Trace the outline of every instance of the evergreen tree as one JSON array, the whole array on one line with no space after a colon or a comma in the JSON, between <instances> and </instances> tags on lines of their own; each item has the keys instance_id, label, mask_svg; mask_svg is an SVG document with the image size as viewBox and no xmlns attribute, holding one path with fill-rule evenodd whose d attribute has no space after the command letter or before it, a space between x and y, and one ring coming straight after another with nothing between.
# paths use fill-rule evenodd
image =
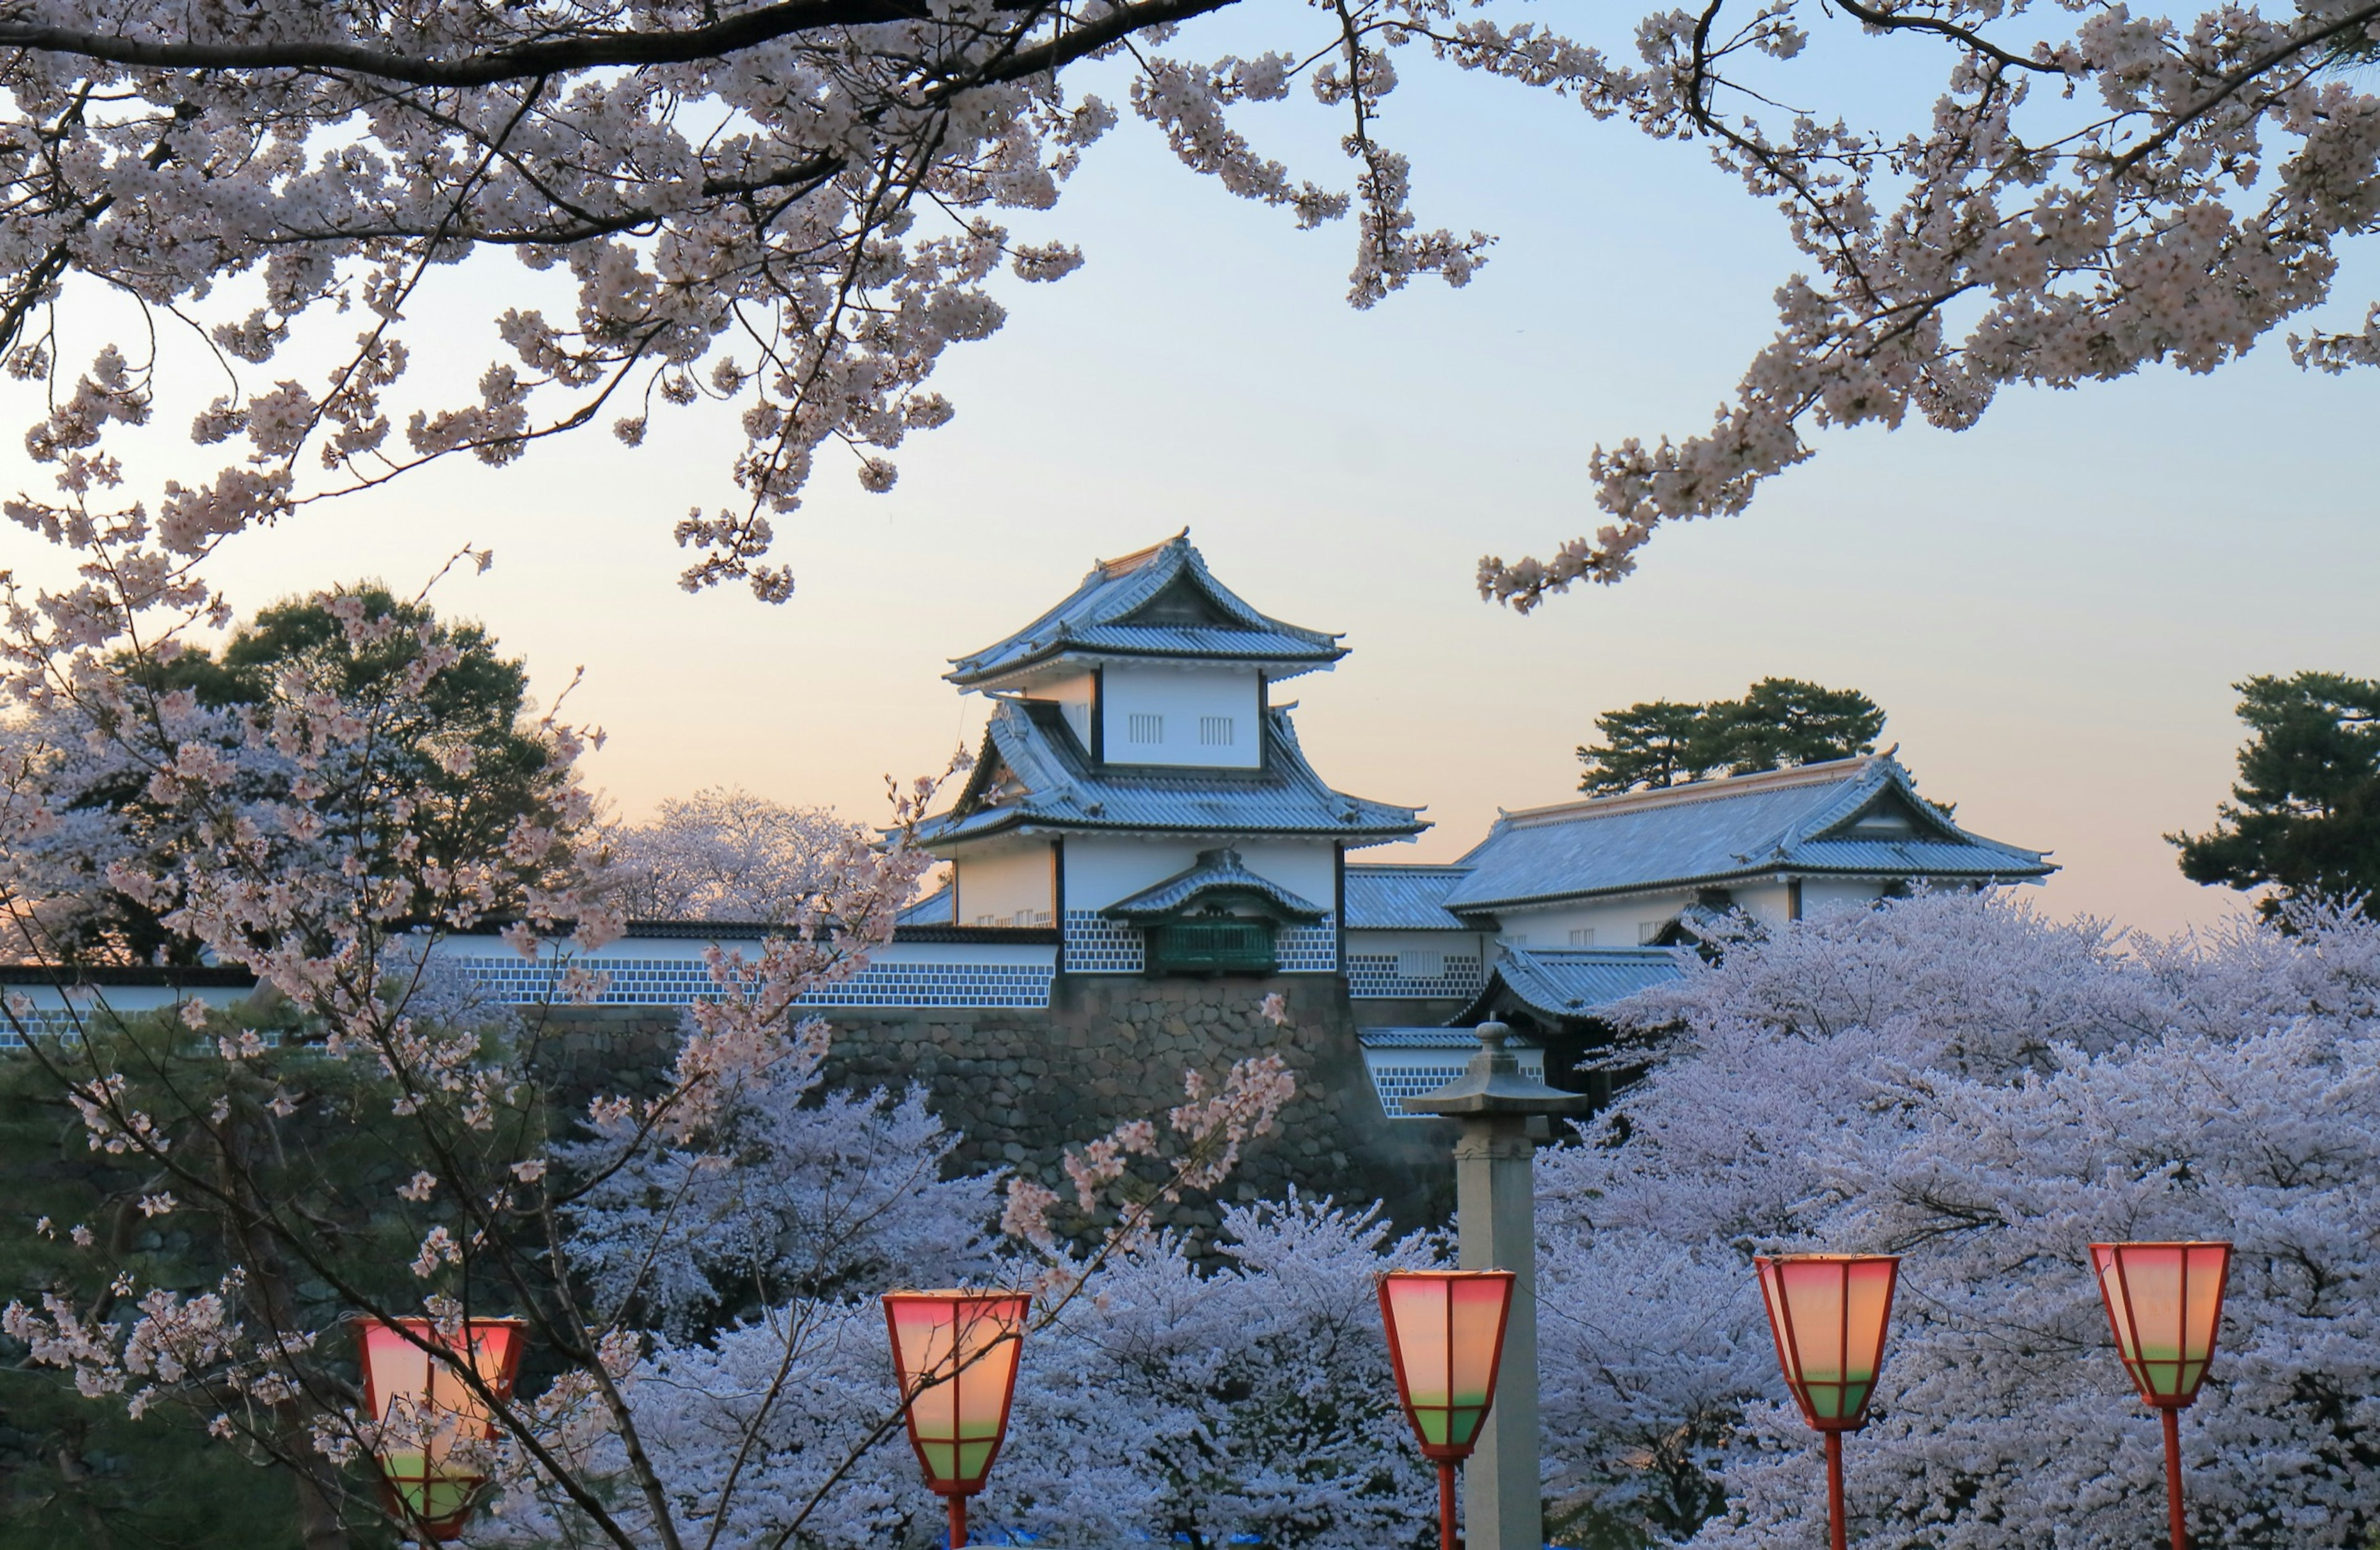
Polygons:
<instances>
[{"instance_id":1,"label":"evergreen tree","mask_svg":"<svg viewBox=\"0 0 2380 1550\"><path fill-rule=\"evenodd\" d=\"M365 582L331 597L288 600L265 609L234 632L218 655L192 647L162 660L119 656L110 664L118 680L117 706L99 718L170 719L173 696L193 697L200 712L173 741L204 740L240 767L239 789L253 801L286 801L297 780L369 781L371 791L356 807L392 816L379 848L408 844L430 855L473 861L499 857L517 819L538 816L553 781L546 735L529 720L525 663L500 655L497 643L480 624L441 621L425 601L396 599L382 583ZM144 870L168 872L204 840L152 783L155 765L114 745L95 751L74 730L79 712L60 708L0 729L60 793L62 827L50 842L9 858L4 870L24 897L52 901L42 954L75 963L197 963L197 943L164 926L158 907L106 885L107 862L136 859ZM296 762L260 756L237 730L246 717L268 723L299 700L326 695L372 718L382 743L366 766L334 760L301 773ZM357 609L370 627L359 644L342 615ZM517 897L498 896L491 909L517 908ZM448 660L442 671L419 671L429 657Z\"/></svg>"},{"instance_id":2,"label":"evergreen tree","mask_svg":"<svg viewBox=\"0 0 2380 1550\"><path fill-rule=\"evenodd\" d=\"M2180 867L2191 880L2244 890L2270 885L2277 890L2258 905L2266 919L2279 916L2284 902L2314 895L2362 895L2364 911L2374 914L2380 890L2380 682L2305 671L2288 678L2260 675L2232 685L2242 696L2237 712L2252 732L2238 756L2240 778L2214 829L2200 836L2184 832L2166 836L2180 851Z\"/></svg>"},{"instance_id":3,"label":"evergreen tree","mask_svg":"<svg viewBox=\"0 0 2380 1550\"><path fill-rule=\"evenodd\" d=\"M1640 788L1656 789L1702 779L1724 761L1706 706L1661 701L1638 704L1596 717L1595 724L1605 742L1577 748L1577 754L1585 766L1579 789L1607 795Z\"/></svg>"},{"instance_id":4,"label":"evergreen tree","mask_svg":"<svg viewBox=\"0 0 2380 1550\"><path fill-rule=\"evenodd\" d=\"M1806 681L1769 676L1752 685L1740 702L1714 702L1706 712L1724 728L1716 738L1725 747L1728 773L1742 774L1871 754L1886 720L1883 710L1858 690L1833 690Z\"/></svg>"},{"instance_id":5,"label":"evergreen tree","mask_svg":"<svg viewBox=\"0 0 2380 1550\"><path fill-rule=\"evenodd\" d=\"M1885 712L1858 690L1834 690L1805 681L1770 676L1750 686L1742 699L1703 703L1644 702L1595 718L1603 742L1576 749L1585 768L1579 789L1598 794L1662 788L1705 779L1715 773L1741 774L1870 754L1886 721Z\"/></svg>"}]
</instances>

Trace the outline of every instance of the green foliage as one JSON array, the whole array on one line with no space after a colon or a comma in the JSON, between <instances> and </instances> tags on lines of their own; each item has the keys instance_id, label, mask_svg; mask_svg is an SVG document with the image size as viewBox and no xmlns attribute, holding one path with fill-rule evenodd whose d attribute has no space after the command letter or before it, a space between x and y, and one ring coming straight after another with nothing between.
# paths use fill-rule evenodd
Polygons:
<instances>
[{"instance_id":1,"label":"green foliage","mask_svg":"<svg viewBox=\"0 0 2380 1550\"><path fill-rule=\"evenodd\" d=\"M2380 908L2380 682L2306 671L2287 678L2258 676L2232 685L2242 696L2237 712L2252 734L2238 755L2240 778L2231 790L2234 801L2218 806L2216 827L2204 834L2176 833L2166 838L2180 849L2180 867L2192 880L2245 890L2268 885L2277 890L2258 905L2265 918L2277 919L2286 902L2315 896L2362 895L2366 914Z\"/></svg>"},{"instance_id":2,"label":"green foliage","mask_svg":"<svg viewBox=\"0 0 2380 1550\"><path fill-rule=\"evenodd\" d=\"M203 708L270 727L276 708L309 696L332 695L374 728L370 756L359 765L327 764L314 772L330 789L310 805L382 826L375 851L412 845L421 855L468 863L498 858L517 818L540 817L553 780L548 738L528 718L526 664L500 655L497 641L477 624L443 622L421 600L399 600L382 584L366 581L336 595L358 602L371 637L358 644L322 598L295 599L267 608L235 631L219 654L191 647L164 660L122 656L113 664L128 684L146 691L131 703L188 689ZM196 942L163 924L161 911L91 878L79 880L91 903L50 946L60 961L195 963L200 957ZM199 842L181 814L152 795L146 763L119 759L93 769L73 794L75 810L105 812L152 874L168 875ZM285 801L288 774L242 743L238 721L225 720L218 735L246 768L235 793L249 801ZM430 653L452 654L452 663L425 676L416 666ZM493 900L496 911L519 907L516 897Z\"/></svg>"},{"instance_id":3,"label":"green foliage","mask_svg":"<svg viewBox=\"0 0 2380 1550\"><path fill-rule=\"evenodd\" d=\"M1604 741L1576 749L1585 768L1579 789L1601 795L1697 781L1717 773L1743 774L1872 753L1886 719L1883 709L1857 690L1835 690L1804 681L1770 676L1750 686L1742 699L1702 703L1645 702L1598 716L1594 722Z\"/></svg>"},{"instance_id":4,"label":"green foliage","mask_svg":"<svg viewBox=\"0 0 2380 1550\"><path fill-rule=\"evenodd\" d=\"M213 1016L200 1034L166 1013L90 1018L85 1040L55 1039L37 1052L0 1051L0 1173L10 1184L0 1216L0 1275L8 1297L34 1303L51 1292L106 1321L125 1322L135 1311L108 1289L116 1277L189 1296L218 1290L229 1265L248 1272L230 1296L249 1330L330 1328L309 1362L310 1395L273 1407L163 1384L157 1403L136 1421L119 1401L79 1397L71 1374L28 1362L14 1342L0 1337L0 1550L111 1550L128 1545L225 1550L300 1543L300 1483L285 1465L302 1460L327 1496L346 1499L352 1550L395 1543L372 1525L371 1480L360 1467L339 1471L314 1454L305 1428L313 1404L360 1403L356 1362L339 1321L359 1294L393 1304L419 1297L423 1284L408 1267L422 1233L400 1189L416 1167L390 1117L395 1088L368 1062L328 1058L303 1039L286 1003L266 995ZM129 1073L128 1099L165 1123L173 1156L221 1185L204 1196L140 1156L91 1148L83 1120L62 1095L62 1074L96 1068ZM543 1115L516 1110L488 1132L441 1135L457 1152L515 1156L543 1141ZM294 1259L255 1227L260 1215L302 1215L310 1260ZM248 1030L273 1041L241 1059L225 1060L218 1041ZM206 1425L226 1402L237 1425L232 1440L209 1437ZM471 1300L492 1307L508 1294L482 1286ZM171 1209L143 1210L171 1190Z\"/></svg>"},{"instance_id":5,"label":"green foliage","mask_svg":"<svg viewBox=\"0 0 2380 1550\"><path fill-rule=\"evenodd\" d=\"M119 1406L94 1403L77 1395L71 1374L25 1363L0 1340L0 1550L99 1550L126 1545L217 1550L298 1541L289 1482L207 1438L198 1427L160 1418L132 1422ZM91 1149L80 1120L34 1058L11 1051L0 1055L0 1175L9 1181L6 1208L0 1211L0 1280L9 1296L32 1301L48 1290L87 1306L103 1296L106 1274L97 1254L76 1246L71 1233L88 1227L101 1253L158 1283L194 1292L209 1288L222 1269L219 1248L196 1213L146 1219L137 1203L164 1186L140 1161Z\"/></svg>"}]
</instances>

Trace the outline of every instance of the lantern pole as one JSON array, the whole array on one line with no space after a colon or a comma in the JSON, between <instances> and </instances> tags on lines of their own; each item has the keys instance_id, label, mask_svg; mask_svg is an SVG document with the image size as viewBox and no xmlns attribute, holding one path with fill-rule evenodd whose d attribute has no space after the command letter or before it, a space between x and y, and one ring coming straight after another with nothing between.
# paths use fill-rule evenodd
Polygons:
<instances>
[{"instance_id":1,"label":"lantern pole","mask_svg":"<svg viewBox=\"0 0 2380 1550\"><path fill-rule=\"evenodd\" d=\"M1532 1120L1591 1110L1592 1096L1559 1091L1523 1074L1505 1044L1511 1030L1501 1023L1487 1022L1475 1030L1481 1047L1462 1077L1437 1091L1402 1100L1406 1111L1455 1118L1461 1128L1453 1151L1457 1189L1458 1261L1463 1269L1504 1269L1514 1275L1513 1295L1504 1337L1494 1405L1481 1426L1478 1444L1465 1468L1469 1550L1541 1550L1544 1544L1540 1456L1534 1224ZM1451 1492L1442 1509L1442 1529L1451 1532Z\"/></svg>"},{"instance_id":2,"label":"lantern pole","mask_svg":"<svg viewBox=\"0 0 2380 1550\"><path fill-rule=\"evenodd\" d=\"M1840 1431L1829 1430L1824 1434L1828 1487L1828 1516L1831 1550L1847 1550L1846 1512L1844 1499L1842 1435Z\"/></svg>"},{"instance_id":3,"label":"lantern pole","mask_svg":"<svg viewBox=\"0 0 2380 1550\"><path fill-rule=\"evenodd\" d=\"M2166 1474L2171 1550L2188 1550L2179 1427L2179 1408L2159 1406L2165 1449Z\"/></svg>"}]
</instances>

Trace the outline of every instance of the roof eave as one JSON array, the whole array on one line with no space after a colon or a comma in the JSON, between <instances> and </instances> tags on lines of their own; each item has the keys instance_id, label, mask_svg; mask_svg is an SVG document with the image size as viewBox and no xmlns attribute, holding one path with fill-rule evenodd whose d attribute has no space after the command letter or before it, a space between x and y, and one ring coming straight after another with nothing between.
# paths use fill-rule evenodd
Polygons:
<instances>
[{"instance_id":1,"label":"roof eave","mask_svg":"<svg viewBox=\"0 0 2380 1550\"><path fill-rule=\"evenodd\" d=\"M968 671L956 669L942 675L942 680L961 688L990 690L1006 686L1008 681L1061 658L1073 657L1091 667L1111 661L1135 662L1174 661L1225 663L1271 671L1285 668L1282 677L1330 669L1348 654L1349 648L1341 647L1301 652L1221 654L1184 649L1140 649L1106 646L1088 648L1062 640L1038 651L988 667Z\"/></svg>"},{"instance_id":2,"label":"roof eave","mask_svg":"<svg viewBox=\"0 0 2380 1550\"><path fill-rule=\"evenodd\" d=\"M1783 860L1726 871L1615 885L1609 887L1449 902L1447 908L1463 914L1491 914L1500 910L1588 899L1621 897L1778 878L1825 877L1844 879L1877 878L1904 880L1949 879L1987 881L2043 878L2058 869L2057 865L2040 861L2030 866L1955 868L1890 868L1837 867Z\"/></svg>"}]
</instances>

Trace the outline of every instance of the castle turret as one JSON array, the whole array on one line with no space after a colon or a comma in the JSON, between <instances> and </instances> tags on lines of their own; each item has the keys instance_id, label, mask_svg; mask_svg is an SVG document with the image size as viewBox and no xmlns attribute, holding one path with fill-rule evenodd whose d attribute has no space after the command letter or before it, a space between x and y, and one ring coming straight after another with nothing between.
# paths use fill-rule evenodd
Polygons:
<instances>
[{"instance_id":1,"label":"castle turret","mask_svg":"<svg viewBox=\"0 0 2380 1550\"><path fill-rule=\"evenodd\" d=\"M996 699L978 763L955 803L923 827L923 842L953 864L953 882L932 911L961 926L1062 926L1062 973L1338 973L1345 852L1412 836L1427 827L1415 809L1346 795L1326 785L1301 753L1287 707L1271 704L1271 686L1286 678L1331 668L1347 653L1338 636L1287 624L1257 612L1209 573L1187 535L1094 567L1071 596L998 644L955 660L948 681Z\"/></svg>"}]
</instances>

